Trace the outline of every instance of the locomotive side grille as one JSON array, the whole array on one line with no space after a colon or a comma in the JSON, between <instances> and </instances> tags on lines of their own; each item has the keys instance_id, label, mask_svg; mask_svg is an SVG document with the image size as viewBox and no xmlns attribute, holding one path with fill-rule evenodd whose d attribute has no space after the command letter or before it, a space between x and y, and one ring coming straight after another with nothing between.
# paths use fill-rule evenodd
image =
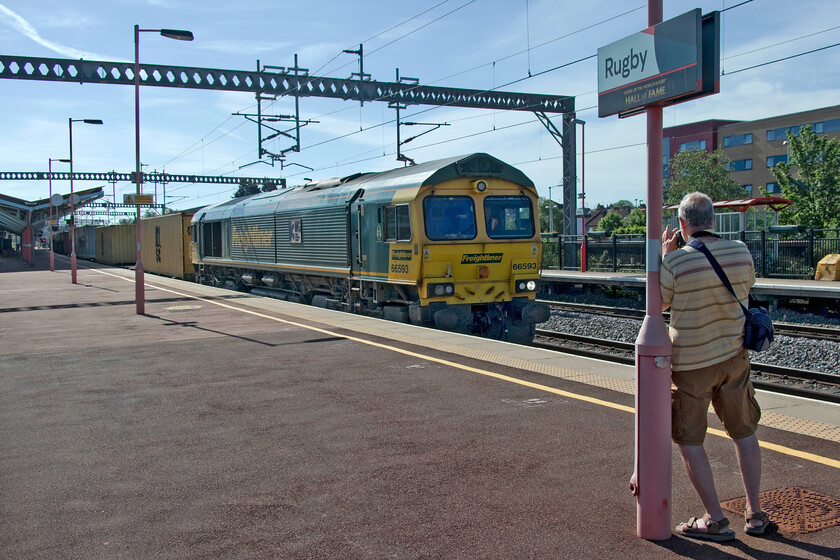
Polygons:
<instances>
[{"instance_id":1,"label":"locomotive side grille","mask_svg":"<svg viewBox=\"0 0 840 560\"><path fill-rule=\"evenodd\" d=\"M266 263L273 263L275 254L274 245L274 221L271 215L257 216L232 217L230 225L230 255L233 260Z\"/></svg>"},{"instance_id":2,"label":"locomotive side grille","mask_svg":"<svg viewBox=\"0 0 840 560\"><path fill-rule=\"evenodd\" d=\"M277 264L347 268L347 236L344 206L315 209L279 212L275 215L277 236Z\"/></svg>"}]
</instances>

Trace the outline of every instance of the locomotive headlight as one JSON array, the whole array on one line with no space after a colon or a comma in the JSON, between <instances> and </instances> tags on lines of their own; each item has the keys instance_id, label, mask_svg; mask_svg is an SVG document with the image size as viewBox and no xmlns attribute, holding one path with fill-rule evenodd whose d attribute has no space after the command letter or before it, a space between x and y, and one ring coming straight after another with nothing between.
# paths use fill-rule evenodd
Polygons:
<instances>
[{"instance_id":1,"label":"locomotive headlight","mask_svg":"<svg viewBox=\"0 0 840 560\"><path fill-rule=\"evenodd\" d=\"M454 283L431 283L427 285L427 297L445 297L454 295Z\"/></svg>"},{"instance_id":2,"label":"locomotive headlight","mask_svg":"<svg viewBox=\"0 0 840 560\"><path fill-rule=\"evenodd\" d=\"M475 180L472 184L474 189L477 193L481 193L485 192L487 188L487 184L486 181L480 180L476 181Z\"/></svg>"},{"instance_id":3,"label":"locomotive headlight","mask_svg":"<svg viewBox=\"0 0 840 560\"><path fill-rule=\"evenodd\" d=\"M535 292L538 288L538 282L535 280L526 280L517 280L515 284L516 292Z\"/></svg>"}]
</instances>

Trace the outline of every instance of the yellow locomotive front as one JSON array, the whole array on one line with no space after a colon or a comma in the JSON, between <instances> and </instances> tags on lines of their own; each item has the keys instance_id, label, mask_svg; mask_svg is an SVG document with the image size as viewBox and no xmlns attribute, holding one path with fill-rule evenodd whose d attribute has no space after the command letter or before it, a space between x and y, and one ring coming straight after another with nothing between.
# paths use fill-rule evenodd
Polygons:
<instances>
[{"instance_id":1,"label":"yellow locomotive front","mask_svg":"<svg viewBox=\"0 0 840 560\"><path fill-rule=\"evenodd\" d=\"M417 256L420 262L419 303L411 310L412 320L419 323L434 324L437 328L480 335L515 342L531 342L536 324L549 317L548 307L534 300L539 289L541 247L536 188L499 177L462 177L424 188L416 198L417 214L423 218L418 227L422 247Z\"/></svg>"}]
</instances>

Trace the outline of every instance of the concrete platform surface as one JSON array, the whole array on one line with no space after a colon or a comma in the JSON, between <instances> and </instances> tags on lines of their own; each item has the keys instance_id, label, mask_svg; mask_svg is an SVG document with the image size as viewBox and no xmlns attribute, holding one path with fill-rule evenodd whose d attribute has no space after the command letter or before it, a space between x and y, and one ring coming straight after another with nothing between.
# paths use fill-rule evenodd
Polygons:
<instances>
[{"instance_id":1,"label":"concrete platform surface","mask_svg":"<svg viewBox=\"0 0 840 560\"><path fill-rule=\"evenodd\" d=\"M80 262L79 283L73 286L65 258L52 273L40 250L35 269L23 268L17 259L0 260L0 549L4 558L316 558L321 559L840 558L840 526L804 534L776 531L762 538L745 536L737 516L730 516L739 539L725 545L675 537L654 543L636 537L636 503L627 490L634 457L633 395L624 390L626 370L566 356L547 357L529 349L261 298L147 275L145 316L135 315L133 272ZM765 449L763 489L799 486L840 498L840 442L791 430L762 426L758 437L778 450ZM732 443L712 434L707 442L722 501L743 497ZM673 525L702 511L674 452Z\"/></svg>"}]
</instances>

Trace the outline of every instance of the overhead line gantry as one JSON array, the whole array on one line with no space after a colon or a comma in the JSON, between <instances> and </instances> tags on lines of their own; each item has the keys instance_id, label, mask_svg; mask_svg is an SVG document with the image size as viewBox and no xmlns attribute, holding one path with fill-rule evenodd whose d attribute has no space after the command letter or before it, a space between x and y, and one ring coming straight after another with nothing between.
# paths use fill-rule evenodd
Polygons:
<instances>
[{"instance_id":1,"label":"overhead line gantry","mask_svg":"<svg viewBox=\"0 0 840 560\"><path fill-rule=\"evenodd\" d=\"M346 79L301 75L296 63L294 68L274 67L256 71L233 70L140 63L140 85L245 92L297 97L319 97L366 102L375 101L408 105L427 105L530 112L535 114L561 144L563 156L563 235L574 235L576 198L576 150L574 97L442 87L361 79ZM134 85L133 62L117 62L0 55L0 78L81 83ZM557 129L550 120L548 114L562 114L562 130L558 138Z\"/></svg>"}]
</instances>

